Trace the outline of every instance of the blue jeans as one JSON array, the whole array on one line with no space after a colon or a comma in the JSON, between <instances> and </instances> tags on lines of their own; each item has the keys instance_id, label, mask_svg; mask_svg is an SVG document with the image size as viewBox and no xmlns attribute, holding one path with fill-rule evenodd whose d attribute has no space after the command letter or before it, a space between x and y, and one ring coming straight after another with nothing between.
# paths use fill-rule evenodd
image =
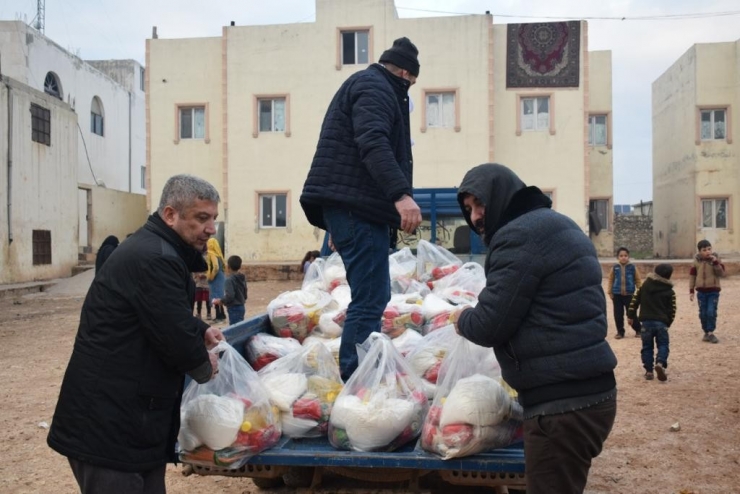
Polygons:
<instances>
[{"instance_id":1,"label":"blue jeans","mask_svg":"<svg viewBox=\"0 0 740 494\"><path fill-rule=\"evenodd\" d=\"M346 382L358 366L358 359L355 345L364 342L371 333L379 331L382 315L390 298L389 253L389 226L370 222L358 217L350 211L333 207L324 207L324 220L333 242L344 263L352 299L348 308L340 345L339 360L342 379Z\"/></svg>"},{"instance_id":2,"label":"blue jeans","mask_svg":"<svg viewBox=\"0 0 740 494\"><path fill-rule=\"evenodd\" d=\"M699 309L699 316L702 328L706 334L715 330L716 326L718 303L720 292L700 292L696 292Z\"/></svg>"},{"instance_id":3,"label":"blue jeans","mask_svg":"<svg viewBox=\"0 0 740 494\"><path fill-rule=\"evenodd\" d=\"M642 329L641 333L642 343L642 347L641 354L643 365L647 372L653 372L654 342L657 347L657 355L655 358L655 363L660 363L665 368L667 368L667 361L669 354L669 335L667 326L664 322L653 320L642 321Z\"/></svg>"},{"instance_id":4,"label":"blue jeans","mask_svg":"<svg viewBox=\"0 0 740 494\"><path fill-rule=\"evenodd\" d=\"M229 320L229 325L235 324L244 320L245 314L245 309L244 305L238 305L240 306L227 307L227 311Z\"/></svg>"}]
</instances>

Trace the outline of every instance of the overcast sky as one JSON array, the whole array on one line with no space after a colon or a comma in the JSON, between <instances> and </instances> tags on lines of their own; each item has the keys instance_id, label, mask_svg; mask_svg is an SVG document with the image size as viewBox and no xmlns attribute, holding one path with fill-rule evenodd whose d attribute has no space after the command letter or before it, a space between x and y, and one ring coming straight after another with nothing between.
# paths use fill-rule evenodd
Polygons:
<instances>
[{"instance_id":1,"label":"overcast sky","mask_svg":"<svg viewBox=\"0 0 740 494\"><path fill-rule=\"evenodd\" d=\"M483 14L487 9L493 14L495 24L584 18L589 20L589 50L612 50L614 130L614 204L632 204L652 198L651 83L694 43L734 41L740 38L740 15L654 20L629 20L633 17L740 11L740 0L706 0L702 2L686 0L498 0L395 0L400 17L440 16L454 13ZM144 64L144 39L151 36L151 27L157 25L160 38L221 36L221 27L234 20L237 25L309 22L315 19L315 4L313 0L211 0L207 2L199 0L46 0L46 36L85 59L134 59ZM20 18L30 23L36 13L37 0L0 0L0 19L9 20ZM589 17L618 17L626 20L589 19ZM419 58L424 59L423 46Z\"/></svg>"}]
</instances>

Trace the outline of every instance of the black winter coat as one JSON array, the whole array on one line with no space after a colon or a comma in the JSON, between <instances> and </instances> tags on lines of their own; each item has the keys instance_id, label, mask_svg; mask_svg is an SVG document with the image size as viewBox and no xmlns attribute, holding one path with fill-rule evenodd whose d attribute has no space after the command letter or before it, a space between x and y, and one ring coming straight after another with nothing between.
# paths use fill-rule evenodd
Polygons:
<instances>
[{"instance_id":1,"label":"black winter coat","mask_svg":"<svg viewBox=\"0 0 740 494\"><path fill-rule=\"evenodd\" d=\"M83 304L78 331L47 440L50 447L63 455L92 464L121 471L147 471L174 459L174 447L179 427L179 411L185 373L210 376L211 366L204 343L204 333L209 325L192 316L195 289L191 273L207 270L201 253L189 246L155 214L151 216L145 225L119 246L97 274Z\"/></svg>"},{"instance_id":2,"label":"black winter coat","mask_svg":"<svg viewBox=\"0 0 740 494\"><path fill-rule=\"evenodd\" d=\"M400 217L393 204L404 195L412 196L412 159L409 124L408 81L394 75L379 64L375 64L350 76L335 94L324 119L317 148L300 200L310 224L325 229L322 206L335 206L349 210L368 221L400 228Z\"/></svg>"},{"instance_id":3,"label":"black winter coat","mask_svg":"<svg viewBox=\"0 0 740 494\"><path fill-rule=\"evenodd\" d=\"M558 402L566 409L580 398L606 393L615 389L614 369L618 361L605 339L607 330L605 295L601 286L602 274L595 250L590 240L572 220L550 209L551 202L537 187L528 187L501 165L487 164L475 168L467 174L458 191L459 202L469 192L485 204L485 240L489 243L485 266L487 281L476 308L463 311L458 322L460 334L479 345L493 348L502 370L502 376L519 394L519 400L525 409L545 403ZM470 212L464 211L465 218L470 222Z\"/></svg>"}]
</instances>

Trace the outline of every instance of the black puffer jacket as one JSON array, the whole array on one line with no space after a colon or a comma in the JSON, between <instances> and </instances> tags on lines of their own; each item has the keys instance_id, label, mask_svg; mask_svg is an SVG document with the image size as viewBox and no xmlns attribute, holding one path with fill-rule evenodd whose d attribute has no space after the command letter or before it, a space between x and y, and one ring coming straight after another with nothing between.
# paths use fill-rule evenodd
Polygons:
<instances>
[{"instance_id":1,"label":"black puffer jacket","mask_svg":"<svg viewBox=\"0 0 740 494\"><path fill-rule=\"evenodd\" d=\"M191 315L195 289L191 273L207 270L202 255L187 244L155 214L144 226L119 246L97 274L85 299L72 355L62 383L60 394L47 441L50 447L63 455L96 465L122 471L145 471L174 460L174 446L179 427L179 410L185 373L190 373L195 379L210 378L211 366L204 343L204 332L209 326Z\"/></svg>"},{"instance_id":2,"label":"black puffer jacket","mask_svg":"<svg viewBox=\"0 0 740 494\"><path fill-rule=\"evenodd\" d=\"M405 195L412 196L412 160L409 125L408 81L394 75L378 63L350 76L336 93L328 109L323 123L317 148L300 200L309 222L313 225L325 229L322 212L323 206L337 206L349 210L368 221L400 227L400 218L393 203Z\"/></svg>"},{"instance_id":3,"label":"black puffer jacket","mask_svg":"<svg viewBox=\"0 0 740 494\"><path fill-rule=\"evenodd\" d=\"M628 317L635 320L639 308L639 320L644 321L655 320L664 322L669 328L675 319L676 309L676 299L672 282L654 273L650 273L640 289L637 290L632 299L628 311Z\"/></svg>"},{"instance_id":4,"label":"black puffer jacket","mask_svg":"<svg viewBox=\"0 0 740 494\"><path fill-rule=\"evenodd\" d=\"M569 407L588 406L571 399L609 393L615 389L614 369L618 361L605 339L607 330L604 293L601 287L602 274L595 250L590 240L572 220L550 209L551 202L537 187L528 187L502 165L486 164L469 171L458 190L459 203L469 193L481 200L486 206L485 239L489 247L485 264L487 283L475 308L464 311L457 323L461 334L478 345L492 347L501 366L503 378L519 393L519 400L525 409L544 403L557 402L562 409L548 411L560 413ZM470 214L462 209L470 225Z\"/></svg>"}]
</instances>

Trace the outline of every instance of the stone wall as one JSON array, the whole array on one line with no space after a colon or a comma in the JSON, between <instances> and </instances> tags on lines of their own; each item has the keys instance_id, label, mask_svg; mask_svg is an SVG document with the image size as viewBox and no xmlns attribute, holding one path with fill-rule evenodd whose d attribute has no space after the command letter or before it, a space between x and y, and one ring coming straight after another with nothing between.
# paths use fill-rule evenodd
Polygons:
<instances>
[{"instance_id":1,"label":"stone wall","mask_svg":"<svg viewBox=\"0 0 740 494\"><path fill-rule=\"evenodd\" d=\"M653 225L652 216L614 214L614 248L615 254L619 247L623 246L629 249L632 257L636 259L645 258L651 258L654 256L653 241Z\"/></svg>"}]
</instances>

